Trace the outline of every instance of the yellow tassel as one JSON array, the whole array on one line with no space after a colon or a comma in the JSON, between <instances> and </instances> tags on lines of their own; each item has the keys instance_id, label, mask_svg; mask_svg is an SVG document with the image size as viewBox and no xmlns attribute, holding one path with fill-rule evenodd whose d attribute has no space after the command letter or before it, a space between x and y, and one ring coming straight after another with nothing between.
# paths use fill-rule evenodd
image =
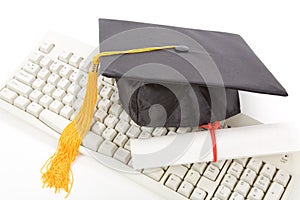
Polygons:
<instances>
[{"instance_id":1,"label":"yellow tassel","mask_svg":"<svg viewBox=\"0 0 300 200\"><path fill-rule=\"evenodd\" d=\"M115 55L122 54L129 54L146 52L159 50L173 48L177 46L163 46L161 47L152 47L122 51L103 52L96 55L92 60L93 68L89 73L88 78L87 88L84 100L79 112L75 117L73 121L64 129L59 140L57 149L53 156L49 158L41 169L43 186L44 187L54 188L55 192L59 192L63 190L67 193L66 197L69 195L74 181L71 166L79 152L79 148L83 138L90 127L92 120L97 99L97 69L100 62L100 57L105 56Z\"/></svg>"}]
</instances>

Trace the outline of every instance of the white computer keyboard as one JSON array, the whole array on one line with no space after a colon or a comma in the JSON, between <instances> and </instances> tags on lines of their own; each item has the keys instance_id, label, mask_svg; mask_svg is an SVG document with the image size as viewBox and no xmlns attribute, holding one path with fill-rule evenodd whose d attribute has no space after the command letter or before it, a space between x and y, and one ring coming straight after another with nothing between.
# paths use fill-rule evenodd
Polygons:
<instances>
[{"instance_id":1,"label":"white computer keyboard","mask_svg":"<svg viewBox=\"0 0 300 200\"><path fill-rule=\"evenodd\" d=\"M198 163L137 171L132 168L130 148L130 138L145 138L177 133L184 133L198 130L198 127L190 128L154 128L140 127L133 122L120 105L117 87L114 79L99 76L99 97L93 123L82 144L81 152L94 158L103 164L111 168L116 169L126 176L168 199L190 199L197 200L206 199L221 200L225 199L236 200L249 199L254 200L265 199L269 200L284 199L296 199L300 194L296 189L299 179L298 171L300 160L299 153L293 154L259 158L249 158L219 161L215 163ZM30 124L58 137L61 132L76 114L83 100L87 78L87 61L97 52L96 48L81 43L75 40L50 32L42 40L16 71L0 89L0 108L13 113ZM229 126L241 126L258 122L244 115L240 115L226 122Z\"/></svg>"}]
</instances>

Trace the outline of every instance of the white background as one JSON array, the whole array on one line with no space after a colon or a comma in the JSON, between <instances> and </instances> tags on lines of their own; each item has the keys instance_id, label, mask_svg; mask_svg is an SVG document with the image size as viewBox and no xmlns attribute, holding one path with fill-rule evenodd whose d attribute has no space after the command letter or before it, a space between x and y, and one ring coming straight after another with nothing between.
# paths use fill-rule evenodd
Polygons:
<instances>
[{"instance_id":1,"label":"white background","mask_svg":"<svg viewBox=\"0 0 300 200\"><path fill-rule=\"evenodd\" d=\"M290 96L286 98L254 94L242 93L242 99L243 111L248 114L266 123L284 121L299 120L299 85L300 31L299 27L300 7L296 1L270 1L252 0L247 2L238 0L214 1L177 1L173 0L129 1L80 1L82 2L57 0L47 1L0 1L0 23L1 27L0 48L0 79L3 83L18 66L45 33L50 30L62 33L94 46L98 45L98 17L146 22L194 28L240 33L260 58L288 91ZM49 189L41 189L40 175L39 171L42 164L54 151L56 144L55 139L29 126L7 113L0 111L1 140L0 151L0 199L63 199L63 195L54 195ZM160 199L158 195L152 193L115 172L103 167L89 157L79 156L72 168L76 179L69 199L147 199L151 200Z\"/></svg>"}]
</instances>

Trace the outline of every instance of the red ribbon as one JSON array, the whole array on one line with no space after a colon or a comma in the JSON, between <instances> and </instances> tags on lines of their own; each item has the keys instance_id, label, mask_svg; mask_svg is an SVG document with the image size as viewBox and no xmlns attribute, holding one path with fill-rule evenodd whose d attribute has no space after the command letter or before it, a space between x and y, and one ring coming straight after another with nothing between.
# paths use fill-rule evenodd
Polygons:
<instances>
[{"instance_id":1,"label":"red ribbon","mask_svg":"<svg viewBox=\"0 0 300 200\"><path fill-rule=\"evenodd\" d=\"M216 141L215 130L219 129L221 128L220 123L221 122L217 121L213 123L209 123L205 125L201 125L200 128L204 128L209 130L210 132L212 142L213 152L213 162L217 162L217 148Z\"/></svg>"}]
</instances>

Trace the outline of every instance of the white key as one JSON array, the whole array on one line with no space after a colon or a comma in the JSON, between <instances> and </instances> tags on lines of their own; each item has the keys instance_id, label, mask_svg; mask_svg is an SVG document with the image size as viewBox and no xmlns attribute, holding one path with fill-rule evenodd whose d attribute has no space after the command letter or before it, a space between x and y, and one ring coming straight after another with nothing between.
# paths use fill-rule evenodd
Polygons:
<instances>
[{"instance_id":1,"label":"white key","mask_svg":"<svg viewBox=\"0 0 300 200\"><path fill-rule=\"evenodd\" d=\"M286 187L287 184L290 178L290 177L289 173L283 170L279 170L276 174L274 178L274 182L278 182L279 183L285 187Z\"/></svg>"},{"instance_id":2,"label":"white key","mask_svg":"<svg viewBox=\"0 0 300 200\"><path fill-rule=\"evenodd\" d=\"M33 91L32 88L24 84L17 80L13 79L9 81L7 85L7 88L14 91L15 92L16 92L21 95L25 97L28 97L31 92Z\"/></svg>"},{"instance_id":3,"label":"white key","mask_svg":"<svg viewBox=\"0 0 300 200\"><path fill-rule=\"evenodd\" d=\"M76 99L72 94L68 94L63 98L62 102L67 105L70 106L72 106L74 103Z\"/></svg>"},{"instance_id":4,"label":"white key","mask_svg":"<svg viewBox=\"0 0 300 200\"><path fill-rule=\"evenodd\" d=\"M48 42L44 42L40 45L39 49L40 51L47 54L51 52L55 45L52 43Z\"/></svg>"},{"instance_id":5,"label":"white key","mask_svg":"<svg viewBox=\"0 0 300 200\"><path fill-rule=\"evenodd\" d=\"M107 114L105 111L101 110L97 110L97 111L94 116L95 116L96 120L97 120L103 123L105 118L106 118Z\"/></svg>"},{"instance_id":6,"label":"white key","mask_svg":"<svg viewBox=\"0 0 300 200\"><path fill-rule=\"evenodd\" d=\"M132 151L131 150L130 140L129 140L125 143L124 148L127 149L128 151Z\"/></svg>"},{"instance_id":7,"label":"white key","mask_svg":"<svg viewBox=\"0 0 300 200\"><path fill-rule=\"evenodd\" d=\"M106 99L101 99L98 104L98 108L106 112L107 112L110 107L112 104L112 102L110 100Z\"/></svg>"},{"instance_id":8,"label":"white key","mask_svg":"<svg viewBox=\"0 0 300 200\"><path fill-rule=\"evenodd\" d=\"M40 99L39 104L46 108L48 108L51 103L53 100L53 98L47 95L45 95Z\"/></svg>"},{"instance_id":9,"label":"white key","mask_svg":"<svg viewBox=\"0 0 300 200\"><path fill-rule=\"evenodd\" d=\"M113 143L111 141L105 140L104 141L100 146L98 150L98 152L99 152L105 155L112 157L114 153L117 149L117 146Z\"/></svg>"},{"instance_id":10,"label":"white key","mask_svg":"<svg viewBox=\"0 0 300 200\"><path fill-rule=\"evenodd\" d=\"M127 132L126 131L126 135L130 137L131 138L137 138L138 137L140 133L140 129L139 128L135 126L131 126Z\"/></svg>"},{"instance_id":11,"label":"white key","mask_svg":"<svg viewBox=\"0 0 300 200\"><path fill-rule=\"evenodd\" d=\"M118 160L126 164L129 162L130 158L130 152L127 150L123 148L119 147L116 151L113 157Z\"/></svg>"},{"instance_id":12,"label":"white key","mask_svg":"<svg viewBox=\"0 0 300 200\"><path fill-rule=\"evenodd\" d=\"M60 115L68 119L70 119L70 118L74 111L72 107L66 105L66 106L63 107L60 112Z\"/></svg>"},{"instance_id":13,"label":"white key","mask_svg":"<svg viewBox=\"0 0 300 200\"><path fill-rule=\"evenodd\" d=\"M219 186L218 190L216 191L215 196L222 200L226 200L228 199L231 192L231 190L225 186Z\"/></svg>"},{"instance_id":14,"label":"white key","mask_svg":"<svg viewBox=\"0 0 300 200\"><path fill-rule=\"evenodd\" d=\"M117 134L116 130L112 129L113 128L106 128L103 133L102 136L106 139L112 141L114 139Z\"/></svg>"},{"instance_id":15,"label":"white key","mask_svg":"<svg viewBox=\"0 0 300 200\"><path fill-rule=\"evenodd\" d=\"M120 120L118 124L117 124L115 128L118 132L123 134L126 133L126 132L130 126L129 123L123 120Z\"/></svg>"},{"instance_id":16,"label":"white key","mask_svg":"<svg viewBox=\"0 0 300 200\"><path fill-rule=\"evenodd\" d=\"M213 181L215 181L217 177L220 172L220 170L215 166L210 164L205 171L204 174L205 177Z\"/></svg>"},{"instance_id":17,"label":"white key","mask_svg":"<svg viewBox=\"0 0 300 200\"><path fill-rule=\"evenodd\" d=\"M146 131L150 133L152 133L154 129L153 127L148 127L142 126L141 129L142 131Z\"/></svg>"},{"instance_id":18,"label":"white key","mask_svg":"<svg viewBox=\"0 0 300 200\"><path fill-rule=\"evenodd\" d=\"M10 103L11 105L18 96L17 93L10 90L6 88L5 88L1 90L0 94L0 98Z\"/></svg>"},{"instance_id":19,"label":"white key","mask_svg":"<svg viewBox=\"0 0 300 200\"><path fill-rule=\"evenodd\" d=\"M175 191L176 191L179 186L181 182L181 179L177 176L173 174L171 174L165 184L166 186Z\"/></svg>"},{"instance_id":20,"label":"white key","mask_svg":"<svg viewBox=\"0 0 300 200\"><path fill-rule=\"evenodd\" d=\"M37 53L35 53L28 59L31 61L36 64L40 64L39 63L44 56L42 54L35 52Z\"/></svg>"},{"instance_id":21,"label":"white key","mask_svg":"<svg viewBox=\"0 0 300 200\"><path fill-rule=\"evenodd\" d=\"M153 132L152 131L152 135L155 137L158 136L162 136L166 134L168 132L166 128L162 127L159 127L155 128Z\"/></svg>"},{"instance_id":22,"label":"white key","mask_svg":"<svg viewBox=\"0 0 300 200\"><path fill-rule=\"evenodd\" d=\"M69 78L70 81L72 82L79 83L79 82L81 79L83 75L80 71L77 70L77 71L72 72L72 73Z\"/></svg>"},{"instance_id":23,"label":"white key","mask_svg":"<svg viewBox=\"0 0 300 200\"><path fill-rule=\"evenodd\" d=\"M20 70L20 71L16 73L15 78L21 82L27 85L31 86L35 79L36 78L32 75L28 73L23 70Z\"/></svg>"},{"instance_id":24,"label":"white key","mask_svg":"<svg viewBox=\"0 0 300 200\"><path fill-rule=\"evenodd\" d=\"M63 65L57 62L54 62L49 68L51 72L58 74L61 69L63 66Z\"/></svg>"},{"instance_id":25,"label":"white key","mask_svg":"<svg viewBox=\"0 0 300 200\"><path fill-rule=\"evenodd\" d=\"M110 114L105 118L104 123L107 127L114 128L118 121L118 120L119 119L114 116Z\"/></svg>"},{"instance_id":26,"label":"white key","mask_svg":"<svg viewBox=\"0 0 300 200\"><path fill-rule=\"evenodd\" d=\"M108 100L111 96L113 92L113 89L111 87L105 86L101 89L100 93L100 97L101 96L104 98L108 98Z\"/></svg>"},{"instance_id":27,"label":"white key","mask_svg":"<svg viewBox=\"0 0 300 200\"><path fill-rule=\"evenodd\" d=\"M270 183L270 180L266 177L262 175L259 175L254 184L254 186L264 191L265 193Z\"/></svg>"},{"instance_id":28,"label":"white key","mask_svg":"<svg viewBox=\"0 0 300 200\"><path fill-rule=\"evenodd\" d=\"M53 62L53 60L52 59L48 57L44 57L40 62L40 66L48 69Z\"/></svg>"},{"instance_id":29,"label":"white key","mask_svg":"<svg viewBox=\"0 0 300 200\"><path fill-rule=\"evenodd\" d=\"M104 131L106 128L106 126L104 124L97 122L92 126L92 130L95 134L102 135Z\"/></svg>"},{"instance_id":30,"label":"white key","mask_svg":"<svg viewBox=\"0 0 300 200\"><path fill-rule=\"evenodd\" d=\"M83 58L81 57L79 57L75 55L74 55L70 58L69 63L69 64L77 68L78 68L80 64L83 60Z\"/></svg>"},{"instance_id":31,"label":"white key","mask_svg":"<svg viewBox=\"0 0 300 200\"><path fill-rule=\"evenodd\" d=\"M43 93L38 90L34 90L34 91L30 93L29 98L31 100L37 103L38 103L41 98L43 95Z\"/></svg>"},{"instance_id":32,"label":"white key","mask_svg":"<svg viewBox=\"0 0 300 200\"><path fill-rule=\"evenodd\" d=\"M57 132L62 133L62 132L65 128L70 122L70 121L58 115L53 112L46 109L44 109L40 114L39 119L50 127L57 131Z\"/></svg>"},{"instance_id":33,"label":"white key","mask_svg":"<svg viewBox=\"0 0 300 200\"><path fill-rule=\"evenodd\" d=\"M109 111L110 114L114 114L113 115L118 117L123 110L122 106L119 104L114 104L116 103L112 104L112 105Z\"/></svg>"},{"instance_id":34,"label":"white key","mask_svg":"<svg viewBox=\"0 0 300 200\"><path fill-rule=\"evenodd\" d=\"M250 188L250 185L247 183L243 181L239 181L234 190L234 191L239 193L245 197L246 197L247 194Z\"/></svg>"},{"instance_id":35,"label":"white key","mask_svg":"<svg viewBox=\"0 0 300 200\"><path fill-rule=\"evenodd\" d=\"M199 188L195 188L190 198L192 200L204 200L207 195L207 193L203 190Z\"/></svg>"},{"instance_id":36,"label":"white key","mask_svg":"<svg viewBox=\"0 0 300 200\"><path fill-rule=\"evenodd\" d=\"M25 71L35 76L36 76L39 71L41 68L37 65L33 63L29 62L27 62L23 68L24 70Z\"/></svg>"},{"instance_id":37,"label":"white key","mask_svg":"<svg viewBox=\"0 0 300 200\"><path fill-rule=\"evenodd\" d=\"M237 181L237 178L234 176L230 174L226 174L224 177L224 178L221 184L231 189L232 191Z\"/></svg>"},{"instance_id":38,"label":"white key","mask_svg":"<svg viewBox=\"0 0 300 200\"><path fill-rule=\"evenodd\" d=\"M141 139L146 139L152 137L151 135L152 134L147 131L142 131L138 138Z\"/></svg>"},{"instance_id":39,"label":"white key","mask_svg":"<svg viewBox=\"0 0 300 200\"><path fill-rule=\"evenodd\" d=\"M63 107L63 105L60 101L56 100L55 100L50 104L49 109L55 113L57 113L58 114Z\"/></svg>"},{"instance_id":40,"label":"white key","mask_svg":"<svg viewBox=\"0 0 300 200\"><path fill-rule=\"evenodd\" d=\"M100 145L103 141L103 138L101 136L97 135L92 132L88 131L82 142L83 146L84 146L94 151L97 151Z\"/></svg>"},{"instance_id":41,"label":"white key","mask_svg":"<svg viewBox=\"0 0 300 200\"><path fill-rule=\"evenodd\" d=\"M50 71L44 68L43 68L38 72L37 77L43 80L44 81L46 81L50 75L51 74Z\"/></svg>"},{"instance_id":42,"label":"white key","mask_svg":"<svg viewBox=\"0 0 300 200\"><path fill-rule=\"evenodd\" d=\"M216 162L215 162L210 163L216 166L221 170L224 165L226 161L227 160L220 160Z\"/></svg>"},{"instance_id":43,"label":"white key","mask_svg":"<svg viewBox=\"0 0 300 200\"><path fill-rule=\"evenodd\" d=\"M58 58L60 60L66 63L68 63L70 59L73 54L73 53L65 51L61 52L61 53Z\"/></svg>"},{"instance_id":44,"label":"white key","mask_svg":"<svg viewBox=\"0 0 300 200\"><path fill-rule=\"evenodd\" d=\"M34 102L33 102L29 104L26 110L27 112L35 116L36 117L38 117L41 112L43 109L43 107L38 104Z\"/></svg>"},{"instance_id":45,"label":"white key","mask_svg":"<svg viewBox=\"0 0 300 200\"><path fill-rule=\"evenodd\" d=\"M84 86L79 92L77 96L78 98L83 99L84 99L86 93L86 89Z\"/></svg>"},{"instance_id":46,"label":"white key","mask_svg":"<svg viewBox=\"0 0 300 200\"><path fill-rule=\"evenodd\" d=\"M183 179L188 170L187 168L181 165L177 165L173 166L170 166L167 170L166 174L174 174L180 178Z\"/></svg>"},{"instance_id":47,"label":"white key","mask_svg":"<svg viewBox=\"0 0 300 200\"><path fill-rule=\"evenodd\" d=\"M200 174L194 170L192 169L190 169L186 175L185 178L185 180L193 185L197 185L196 184L200 178Z\"/></svg>"},{"instance_id":48,"label":"white key","mask_svg":"<svg viewBox=\"0 0 300 200\"><path fill-rule=\"evenodd\" d=\"M58 82L57 86L58 88L62 88L61 89L66 91L67 89L70 85L71 84L70 81L64 78L63 78Z\"/></svg>"},{"instance_id":49,"label":"white key","mask_svg":"<svg viewBox=\"0 0 300 200\"><path fill-rule=\"evenodd\" d=\"M14 105L23 110L25 110L28 105L30 104L30 100L22 96L18 96L14 101Z\"/></svg>"},{"instance_id":50,"label":"white key","mask_svg":"<svg viewBox=\"0 0 300 200\"><path fill-rule=\"evenodd\" d=\"M82 88L78 85L74 83L73 83L68 87L67 92L75 96L77 96L77 95L81 89Z\"/></svg>"},{"instance_id":51,"label":"white key","mask_svg":"<svg viewBox=\"0 0 300 200\"><path fill-rule=\"evenodd\" d=\"M119 95L118 91L115 91L112 95L110 99L112 101L115 103L119 103Z\"/></svg>"},{"instance_id":52,"label":"white key","mask_svg":"<svg viewBox=\"0 0 300 200\"><path fill-rule=\"evenodd\" d=\"M207 166L207 163L203 162L201 163L195 163L192 165L192 169L193 169L201 174L203 174L204 171Z\"/></svg>"},{"instance_id":53,"label":"white key","mask_svg":"<svg viewBox=\"0 0 300 200\"><path fill-rule=\"evenodd\" d=\"M233 192L230 197L229 200L244 200L244 197L240 194L237 192Z\"/></svg>"},{"instance_id":54,"label":"white key","mask_svg":"<svg viewBox=\"0 0 300 200\"><path fill-rule=\"evenodd\" d=\"M193 185L185 181L183 181L180 186L177 192L185 196L185 197L189 197L191 193L193 190Z\"/></svg>"},{"instance_id":55,"label":"white key","mask_svg":"<svg viewBox=\"0 0 300 200\"><path fill-rule=\"evenodd\" d=\"M73 71L69 66L65 66L60 70L59 75L67 79L69 79L70 75L74 72Z\"/></svg>"},{"instance_id":56,"label":"white key","mask_svg":"<svg viewBox=\"0 0 300 200\"><path fill-rule=\"evenodd\" d=\"M282 194L284 191L284 190L283 186L275 182L273 182L270 187L264 198L264 200L279 200L281 198Z\"/></svg>"},{"instance_id":57,"label":"white key","mask_svg":"<svg viewBox=\"0 0 300 200\"><path fill-rule=\"evenodd\" d=\"M42 80L38 78L38 79L35 80L32 85L33 88L38 90L42 90L45 85L46 85L45 81Z\"/></svg>"},{"instance_id":58,"label":"white key","mask_svg":"<svg viewBox=\"0 0 300 200\"><path fill-rule=\"evenodd\" d=\"M247 167L248 168L252 169L253 170L257 173L258 173L262 165L263 164L261 160L255 158L251 158L251 159L248 164Z\"/></svg>"},{"instance_id":59,"label":"white key","mask_svg":"<svg viewBox=\"0 0 300 200\"><path fill-rule=\"evenodd\" d=\"M129 138L125 135L120 133L114 138L113 142L119 146L122 147L124 146L128 139Z\"/></svg>"},{"instance_id":60,"label":"white key","mask_svg":"<svg viewBox=\"0 0 300 200\"><path fill-rule=\"evenodd\" d=\"M115 80L116 79L105 77L103 77L103 81L104 81L112 85L114 84Z\"/></svg>"},{"instance_id":61,"label":"white key","mask_svg":"<svg viewBox=\"0 0 300 200\"><path fill-rule=\"evenodd\" d=\"M58 81L60 80L60 76L56 74L53 73L48 77L47 82L53 84L53 85L57 85Z\"/></svg>"},{"instance_id":62,"label":"white key","mask_svg":"<svg viewBox=\"0 0 300 200\"><path fill-rule=\"evenodd\" d=\"M55 86L49 83L45 85L42 91L43 93L49 95L47 96L52 96L52 95L55 90Z\"/></svg>"},{"instance_id":63,"label":"white key","mask_svg":"<svg viewBox=\"0 0 300 200\"><path fill-rule=\"evenodd\" d=\"M253 170L249 169L246 169L243 173L241 177L241 181L242 180L250 184L251 185L252 185L257 175L256 174Z\"/></svg>"},{"instance_id":64,"label":"white key","mask_svg":"<svg viewBox=\"0 0 300 200\"><path fill-rule=\"evenodd\" d=\"M228 173L233 175L238 178L239 178L243 170L244 169L242 165L236 162L233 162L228 170Z\"/></svg>"},{"instance_id":65,"label":"white key","mask_svg":"<svg viewBox=\"0 0 300 200\"><path fill-rule=\"evenodd\" d=\"M179 133L186 133L191 131L191 128L189 127L179 127L176 132Z\"/></svg>"},{"instance_id":66,"label":"white key","mask_svg":"<svg viewBox=\"0 0 300 200\"><path fill-rule=\"evenodd\" d=\"M265 164L262 169L260 173L261 174L270 179L271 181L276 171L276 169L273 165L269 164Z\"/></svg>"},{"instance_id":67,"label":"white key","mask_svg":"<svg viewBox=\"0 0 300 200\"><path fill-rule=\"evenodd\" d=\"M123 110L119 117L119 118L128 122L130 122L131 118L130 117L126 112L127 111Z\"/></svg>"},{"instance_id":68,"label":"white key","mask_svg":"<svg viewBox=\"0 0 300 200\"><path fill-rule=\"evenodd\" d=\"M161 168L157 168L153 169L145 169L143 170L143 174L144 174L149 177L153 179L158 182L162 177L164 173L164 170Z\"/></svg>"},{"instance_id":69,"label":"white key","mask_svg":"<svg viewBox=\"0 0 300 200\"><path fill-rule=\"evenodd\" d=\"M248 199L253 200L260 200L262 199L264 195L263 191L255 187L254 188L253 187L248 195Z\"/></svg>"},{"instance_id":70,"label":"white key","mask_svg":"<svg viewBox=\"0 0 300 200\"><path fill-rule=\"evenodd\" d=\"M86 87L87 85L88 76L87 75L83 75L83 76L79 82L79 85L82 87Z\"/></svg>"},{"instance_id":71,"label":"white key","mask_svg":"<svg viewBox=\"0 0 300 200\"><path fill-rule=\"evenodd\" d=\"M52 95L53 98L60 101L63 99L66 94L65 91L59 88L58 88L55 90L54 91Z\"/></svg>"},{"instance_id":72,"label":"white key","mask_svg":"<svg viewBox=\"0 0 300 200\"><path fill-rule=\"evenodd\" d=\"M81 108L83 101L83 99L77 99L74 103L72 107L76 110L80 111L78 110Z\"/></svg>"}]
</instances>

